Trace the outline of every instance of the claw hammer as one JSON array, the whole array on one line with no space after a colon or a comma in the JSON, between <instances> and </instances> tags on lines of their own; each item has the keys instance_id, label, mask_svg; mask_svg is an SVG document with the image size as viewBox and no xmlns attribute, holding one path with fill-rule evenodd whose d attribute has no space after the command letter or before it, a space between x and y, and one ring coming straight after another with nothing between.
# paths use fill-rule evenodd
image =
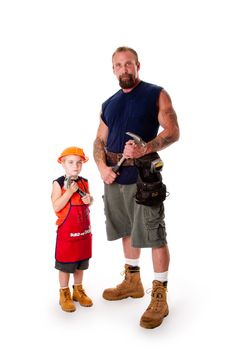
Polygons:
<instances>
[{"instance_id":1,"label":"claw hammer","mask_svg":"<svg viewBox=\"0 0 233 350\"><path fill-rule=\"evenodd\" d=\"M130 132L126 132L127 135L131 137L132 137L132 138L136 144L140 145L144 147L146 146L146 142L143 141L141 137L136 134ZM112 167L112 170L116 173L118 172L121 166L125 160L126 159L123 155L122 157L115 166Z\"/></svg>"},{"instance_id":2,"label":"claw hammer","mask_svg":"<svg viewBox=\"0 0 233 350\"><path fill-rule=\"evenodd\" d=\"M69 188L72 182L75 181L71 176L69 176L66 181L66 183L65 188ZM81 190L77 184L76 182L77 188L78 186L77 193L79 193L81 197L85 196L86 194L85 192Z\"/></svg>"}]
</instances>

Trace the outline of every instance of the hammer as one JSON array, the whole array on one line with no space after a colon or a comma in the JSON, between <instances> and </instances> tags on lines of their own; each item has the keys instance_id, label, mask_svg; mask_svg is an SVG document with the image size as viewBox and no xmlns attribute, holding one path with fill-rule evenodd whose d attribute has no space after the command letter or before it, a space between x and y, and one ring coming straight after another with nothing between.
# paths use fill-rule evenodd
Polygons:
<instances>
[{"instance_id":1,"label":"hammer","mask_svg":"<svg viewBox=\"0 0 233 350\"><path fill-rule=\"evenodd\" d=\"M150 171L151 173L160 172L162 169L164 164L162 160L161 160L159 156L158 158L151 162L151 167ZM146 142L145 142L137 135L130 132L125 133L130 136L134 139L135 143L140 145L142 146L146 146Z\"/></svg>"},{"instance_id":2,"label":"hammer","mask_svg":"<svg viewBox=\"0 0 233 350\"><path fill-rule=\"evenodd\" d=\"M68 177L67 178L65 187L66 189L69 188L72 182L76 180L71 178L73 177L70 176ZM82 197L86 195L87 194L78 187L77 191L80 195Z\"/></svg>"},{"instance_id":3,"label":"hammer","mask_svg":"<svg viewBox=\"0 0 233 350\"><path fill-rule=\"evenodd\" d=\"M130 132L126 132L127 135L133 138L133 139L135 143L144 147L146 146L146 142L143 141L141 137L136 134ZM119 170L119 169L125 160L126 159L123 155L122 157L115 166L112 167L112 169L116 174Z\"/></svg>"}]
</instances>

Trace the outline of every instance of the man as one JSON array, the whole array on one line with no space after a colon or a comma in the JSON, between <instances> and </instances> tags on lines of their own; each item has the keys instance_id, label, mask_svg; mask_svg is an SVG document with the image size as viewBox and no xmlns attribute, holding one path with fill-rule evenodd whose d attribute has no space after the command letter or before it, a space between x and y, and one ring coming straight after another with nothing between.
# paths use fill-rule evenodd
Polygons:
<instances>
[{"instance_id":1,"label":"man","mask_svg":"<svg viewBox=\"0 0 233 350\"><path fill-rule=\"evenodd\" d=\"M154 276L152 284L151 303L140 319L140 325L145 328L155 328L161 324L164 317L168 315L168 307L166 299L168 269L169 265L169 252L167 244L164 217L164 209L162 201L156 205L144 205L136 203L135 194L137 190L138 170L135 164L135 160L144 159L145 155L149 156L169 146L179 138L179 128L175 111L168 93L161 87L144 82L139 79L140 65L136 51L128 47L118 47L112 57L113 71L117 78L121 89L115 94L103 103L101 116L96 138L94 144L94 157L104 184L104 198L107 235L108 240L122 239L125 259L125 280L114 288L105 289L102 296L107 300L119 300L129 297L139 298L144 296L144 290L141 282L139 265L140 247L152 247L152 257ZM125 133L129 132L139 135L145 143L139 144ZM114 167L123 155L125 160L117 172ZM158 134L159 125L163 130Z\"/></svg>"}]
</instances>

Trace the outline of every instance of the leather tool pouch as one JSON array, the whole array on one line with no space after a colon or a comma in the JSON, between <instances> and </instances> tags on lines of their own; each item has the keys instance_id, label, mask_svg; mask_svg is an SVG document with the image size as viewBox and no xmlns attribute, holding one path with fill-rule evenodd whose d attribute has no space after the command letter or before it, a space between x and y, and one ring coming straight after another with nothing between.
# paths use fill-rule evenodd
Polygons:
<instances>
[{"instance_id":1,"label":"leather tool pouch","mask_svg":"<svg viewBox=\"0 0 233 350\"><path fill-rule=\"evenodd\" d=\"M162 181L162 177L159 171L156 172L151 170L151 165L153 161L159 158L159 156L156 152L152 153L137 159L135 159L135 165L138 169L139 173L137 184L137 191L135 195L136 203L139 204L149 206L157 206L161 204L166 198L167 191L166 190L166 185Z\"/></svg>"}]
</instances>

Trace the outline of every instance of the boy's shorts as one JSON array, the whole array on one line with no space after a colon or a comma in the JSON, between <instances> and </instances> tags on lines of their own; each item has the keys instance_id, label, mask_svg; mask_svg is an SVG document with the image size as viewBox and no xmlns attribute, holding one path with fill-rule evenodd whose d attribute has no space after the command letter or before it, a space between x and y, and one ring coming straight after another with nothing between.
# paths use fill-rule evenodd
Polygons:
<instances>
[{"instance_id":1,"label":"boy's shorts","mask_svg":"<svg viewBox=\"0 0 233 350\"><path fill-rule=\"evenodd\" d=\"M106 223L107 239L111 241L128 236L131 236L131 245L136 248L151 247L159 248L167 244L164 217L164 207L163 203L157 206L148 206L137 204L134 197L136 192L136 184L126 185L122 185L115 183L109 185L105 184L104 189L104 207L106 219Z\"/></svg>"},{"instance_id":2,"label":"boy's shorts","mask_svg":"<svg viewBox=\"0 0 233 350\"><path fill-rule=\"evenodd\" d=\"M63 272L69 273L73 273L77 270L84 270L88 269L89 265L89 259L85 259L74 263L61 263L57 261L55 263L55 268Z\"/></svg>"}]
</instances>

